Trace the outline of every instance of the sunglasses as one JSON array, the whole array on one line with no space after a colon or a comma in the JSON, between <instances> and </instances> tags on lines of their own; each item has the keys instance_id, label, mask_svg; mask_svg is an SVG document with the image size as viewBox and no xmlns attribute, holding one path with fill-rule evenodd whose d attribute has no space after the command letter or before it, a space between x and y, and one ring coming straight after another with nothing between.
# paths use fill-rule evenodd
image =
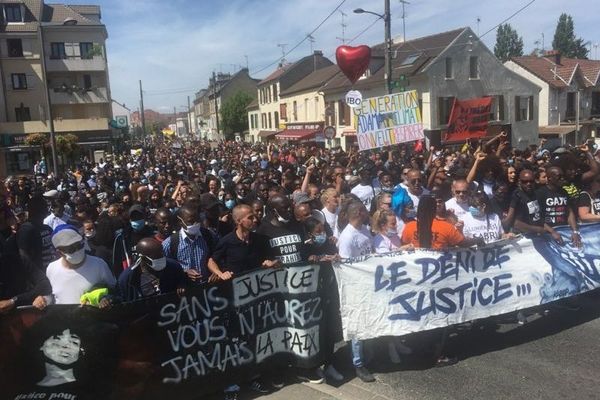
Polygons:
<instances>
[{"instance_id":1,"label":"sunglasses","mask_svg":"<svg viewBox=\"0 0 600 400\"><path fill-rule=\"evenodd\" d=\"M457 190L456 189L455 194L467 194L469 193L468 190Z\"/></svg>"},{"instance_id":2,"label":"sunglasses","mask_svg":"<svg viewBox=\"0 0 600 400\"><path fill-rule=\"evenodd\" d=\"M68 246L60 247L59 249L62 253L71 254L76 252L84 247L84 243L82 242L77 242Z\"/></svg>"},{"instance_id":3,"label":"sunglasses","mask_svg":"<svg viewBox=\"0 0 600 400\"><path fill-rule=\"evenodd\" d=\"M413 185L418 183L422 183L422 179L418 178L410 180L410 183Z\"/></svg>"}]
</instances>

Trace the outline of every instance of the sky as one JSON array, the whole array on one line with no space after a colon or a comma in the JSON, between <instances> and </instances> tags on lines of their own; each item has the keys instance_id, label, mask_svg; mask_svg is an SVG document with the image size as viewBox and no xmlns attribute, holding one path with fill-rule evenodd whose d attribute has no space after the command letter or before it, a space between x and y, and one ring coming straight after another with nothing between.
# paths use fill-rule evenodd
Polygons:
<instances>
[{"instance_id":1,"label":"sky","mask_svg":"<svg viewBox=\"0 0 600 400\"><path fill-rule=\"evenodd\" d=\"M248 64L252 78L264 78L275 69L282 56L281 44L285 44L286 53L318 26L322 24L312 35L315 40L312 45L335 63L335 49L342 44L342 11L345 15L345 42L372 26L350 44L374 45L383 41L385 24L374 15L352 13L357 7L383 14L384 0L347 0L334 12L343 0L65 0L65 4L96 4L101 6L102 18L108 32L107 49L112 98L135 111L139 106L139 91L138 80L142 80L144 91L144 106L161 112L187 111L187 95L192 101L196 92L205 87L212 72L235 72ZM485 34L532 0L408 0L410 4L405 5L406 37L410 39L467 26L480 35L487 46L493 50L496 34L495 29ZM537 0L508 21L523 38L526 52L530 52L544 33L545 48L550 49L558 16L565 11L573 17L576 36L592 43L591 58L600 58L600 48L592 45L600 42L600 30L592 0ZM402 39L402 6L399 0L391 0L392 37ZM311 43L307 40L284 58L292 62L311 53ZM332 12L331 17L322 23Z\"/></svg>"}]
</instances>

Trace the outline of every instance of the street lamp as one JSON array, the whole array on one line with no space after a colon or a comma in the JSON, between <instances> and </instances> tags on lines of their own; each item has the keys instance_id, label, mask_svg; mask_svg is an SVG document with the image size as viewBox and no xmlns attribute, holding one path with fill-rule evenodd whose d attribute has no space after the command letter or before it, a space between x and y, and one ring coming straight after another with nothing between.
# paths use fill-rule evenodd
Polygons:
<instances>
[{"instance_id":1,"label":"street lamp","mask_svg":"<svg viewBox=\"0 0 600 400\"><path fill-rule=\"evenodd\" d=\"M384 19L385 27L385 44L386 48L385 53L385 79L387 91L388 94L391 94L391 78L392 74L391 57L392 48L391 31L391 23L390 4L390 0L385 0L385 11L383 15L370 11L359 8L355 9L353 12L357 14L361 14L365 13L374 15L380 18Z\"/></svg>"}]
</instances>

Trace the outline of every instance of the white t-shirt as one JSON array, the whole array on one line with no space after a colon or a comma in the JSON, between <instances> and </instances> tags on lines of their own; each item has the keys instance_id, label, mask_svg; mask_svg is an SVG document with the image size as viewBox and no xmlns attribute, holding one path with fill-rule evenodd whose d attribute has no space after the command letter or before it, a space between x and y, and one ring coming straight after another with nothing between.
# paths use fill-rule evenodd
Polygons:
<instances>
[{"instance_id":1,"label":"white t-shirt","mask_svg":"<svg viewBox=\"0 0 600 400\"><path fill-rule=\"evenodd\" d=\"M400 249L401 245L401 241L400 236L396 235L391 237L381 234L377 234L373 239L373 244L374 252L378 254L392 252Z\"/></svg>"},{"instance_id":2,"label":"white t-shirt","mask_svg":"<svg viewBox=\"0 0 600 400\"><path fill-rule=\"evenodd\" d=\"M427 195L430 193L428 189L422 188L422 192L421 195L418 196L413 194L409 191L407 189L407 192L413 203L414 209L416 210L418 209L419 199L420 196Z\"/></svg>"},{"instance_id":3,"label":"white t-shirt","mask_svg":"<svg viewBox=\"0 0 600 400\"><path fill-rule=\"evenodd\" d=\"M333 232L334 235L337 239L339 236L339 232L337 224L338 218L338 209L334 214L329 211L324 207L321 211L325 217L325 219L327 223L330 227Z\"/></svg>"},{"instance_id":4,"label":"white t-shirt","mask_svg":"<svg viewBox=\"0 0 600 400\"><path fill-rule=\"evenodd\" d=\"M456 217L460 220L462 221L464 220L464 216L465 214L469 214L469 205L467 201L465 204L461 204L457 203L456 198L453 197L445 202L445 206L447 211L449 211L453 212Z\"/></svg>"},{"instance_id":5,"label":"white t-shirt","mask_svg":"<svg viewBox=\"0 0 600 400\"><path fill-rule=\"evenodd\" d=\"M374 188L370 185L365 185L359 184L351 190L352 194L356 195L365 206L369 210L370 210L373 198L381 191L377 188Z\"/></svg>"},{"instance_id":6,"label":"white t-shirt","mask_svg":"<svg viewBox=\"0 0 600 400\"><path fill-rule=\"evenodd\" d=\"M367 255L372 253L371 235L368 229L364 225L358 230L350 224L348 224L341 233L338 242L338 249L339 255L343 258L352 258Z\"/></svg>"},{"instance_id":7,"label":"white t-shirt","mask_svg":"<svg viewBox=\"0 0 600 400\"><path fill-rule=\"evenodd\" d=\"M500 218L497 214L490 214L488 219L484 216L480 218L473 217L470 213L466 213L463 219L464 222L463 233L466 238L471 238L480 237L484 239L485 243L490 243L501 239L503 230Z\"/></svg>"},{"instance_id":8,"label":"white t-shirt","mask_svg":"<svg viewBox=\"0 0 600 400\"><path fill-rule=\"evenodd\" d=\"M94 286L100 284L109 287L114 287L116 283L116 279L111 272L107 264L100 258L88 255L83 263L78 269L70 269L64 266L62 257L48 265L46 274L51 284L56 304L80 304L80 297Z\"/></svg>"}]
</instances>

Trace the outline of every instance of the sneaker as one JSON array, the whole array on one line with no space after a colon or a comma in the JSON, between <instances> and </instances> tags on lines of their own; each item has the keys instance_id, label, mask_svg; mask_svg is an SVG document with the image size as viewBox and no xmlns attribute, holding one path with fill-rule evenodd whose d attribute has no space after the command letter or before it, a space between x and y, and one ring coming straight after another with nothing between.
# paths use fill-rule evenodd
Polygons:
<instances>
[{"instance_id":1,"label":"sneaker","mask_svg":"<svg viewBox=\"0 0 600 400\"><path fill-rule=\"evenodd\" d=\"M270 378L270 385L274 388L276 389L280 389L284 387L284 383L283 376L279 375L277 375Z\"/></svg>"},{"instance_id":2,"label":"sneaker","mask_svg":"<svg viewBox=\"0 0 600 400\"><path fill-rule=\"evenodd\" d=\"M344 376L338 371L335 368L332 364L329 364L324 370L324 371L319 370L320 373L324 378L339 382L340 382L344 380Z\"/></svg>"},{"instance_id":3,"label":"sneaker","mask_svg":"<svg viewBox=\"0 0 600 400\"><path fill-rule=\"evenodd\" d=\"M315 384L320 384L324 382L324 380L323 375L316 371L320 371L320 367L316 369L299 369L297 375L298 379L305 382L309 382Z\"/></svg>"},{"instance_id":4,"label":"sneaker","mask_svg":"<svg viewBox=\"0 0 600 400\"><path fill-rule=\"evenodd\" d=\"M239 391L230 391L224 393L224 399L227 400L238 400Z\"/></svg>"},{"instance_id":5,"label":"sneaker","mask_svg":"<svg viewBox=\"0 0 600 400\"><path fill-rule=\"evenodd\" d=\"M366 367L362 366L360 367L355 367L356 375L361 380L366 383L370 383L375 381L374 377Z\"/></svg>"},{"instance_id":6,"label":"sneaker","mask_svg":"<svg viewBox=\"0 0 600 400\"><path fill-rule=\"evenodd\" d=\"M253 380L250 384L250 389L258 393L264 394L270 392L270 390L258 380L256 379L257 380Z\"/></svg>"}]
</instances>

